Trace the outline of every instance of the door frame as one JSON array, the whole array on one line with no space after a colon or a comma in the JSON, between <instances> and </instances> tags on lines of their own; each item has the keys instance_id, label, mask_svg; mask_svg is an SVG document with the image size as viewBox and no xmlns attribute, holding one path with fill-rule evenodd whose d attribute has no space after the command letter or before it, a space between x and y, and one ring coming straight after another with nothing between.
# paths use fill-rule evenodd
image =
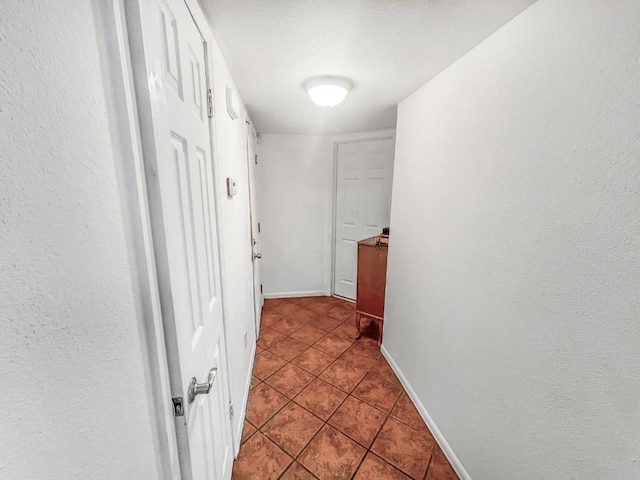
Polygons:
<instances>
[{"instance_id":1,"label":"door frame","mask_svg":"<svg viewBox=\"0 0 640 480\"><path fill-rule=\"evenodd\" d=\"M330 295L335 297L336 240L337 201L338 185L338 149L341 144L359 143L380 140L395 140L396 135L395 129L384 129L339 136L334 140L333 153L333 174L332 197L331 245L330 287ZM347 301L354 302L353 300L342 297L339 297ZM394 154L394 167L395 165L395 152Z\"/></svg>"},{"instance_id":2,"label":"door frame","mask_svg":"<svg viewBox=\"0 0 640 480\"><path fill-rule=\"evenodd\" d=\"M144 157L154 155L155 147L143 133L150 131L151 119L146 110L139 110L140 101L136 94L136 80L140 80L134 66L143 62L141 20L136 14L140 0L93 0L94 17L96 22L110 123L114 152L117 180L121 196L121 207L125 229L133 292L144 367L145 387L159 478L166 480L180 478L187 480L191 478L189 452L179 446L186 441L186 426L173 413L172 396L184 396L180 379L174 379L179 368L176 354L168 349L165 340L165 323L173 320L162 314L163 290L168 282L168 276L158 274L157 249L154 245L153 221L154 215L147 180ZM222 238L220 177L214 117L210 122L211 153L221 282L221 293L225 349L228 354L228 311L224 278L225 266ZM212 88L214 71L211 50L214 40L207 21L196 0L183 0L205 41L205 55L207 88ZM233 381L227 360L228 395L231 399ZM235 455L236 433L231 427L231 447ZM146 86L146 69L143 81ZM180 472L187 465L186 472Z\"/></svg>"}]
</instances>

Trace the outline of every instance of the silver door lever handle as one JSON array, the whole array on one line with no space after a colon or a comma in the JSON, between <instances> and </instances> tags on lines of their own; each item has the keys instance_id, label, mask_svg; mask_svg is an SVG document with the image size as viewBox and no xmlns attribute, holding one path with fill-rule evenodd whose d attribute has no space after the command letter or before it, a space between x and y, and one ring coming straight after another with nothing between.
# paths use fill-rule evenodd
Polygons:
<instances>
[{"instance_id":1,"label":"silver door lever handle","mask_svg":"<svg viewBox=\"0 0 640 480\"><path fill-rule=\"evenodd\" d=\"M217 368L214 367L210 369L206 383L197 383L197 379L193 376L190 380L187 394L188 402L190 405L194 401L196 396L200 394L208 394L212 387L216 377L217 373Z\"/></svg>"},{"instance_id":2,"label":"silver door lever handle","mask_svg":"<svg viewBox=\"0 0 640 480\"><path fill-rule=\"evenodd\" d=\"M262 254L260 253L255 253L253 256L254 259L260 259L262 258Z\"/></svg>"}]
</instances>

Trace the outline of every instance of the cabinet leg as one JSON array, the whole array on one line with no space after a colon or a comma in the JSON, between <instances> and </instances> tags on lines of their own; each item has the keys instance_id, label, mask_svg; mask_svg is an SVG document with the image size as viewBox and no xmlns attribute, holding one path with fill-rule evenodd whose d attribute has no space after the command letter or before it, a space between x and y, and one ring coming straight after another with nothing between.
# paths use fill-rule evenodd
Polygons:
<instances>
[{"instance_id":1,"label":"cabinet leg","mask_svg":"<svg viewBox=\"0 0 640 480\"><path fill-rule=\"evenodd\" d=\"M356 312L355 325L356 323L357 333L356 339L359 339L361 336L361 314Z\"/></svg>"}]
</instances>

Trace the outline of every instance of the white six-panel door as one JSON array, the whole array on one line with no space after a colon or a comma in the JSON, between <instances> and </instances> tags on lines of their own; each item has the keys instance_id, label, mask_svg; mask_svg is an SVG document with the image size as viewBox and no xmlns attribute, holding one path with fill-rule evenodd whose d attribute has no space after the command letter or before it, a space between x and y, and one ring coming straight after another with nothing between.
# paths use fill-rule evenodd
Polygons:
<instances>
[{"instance_id":1,"label":"white six-panel door","mask_svg":"<svg viewBox=\"0 0 640 480\"><path fill-rule=\"evenodd\" d=\"M159 270L167 346L173 390L179 385L185 406L185 417L176 417L182 474L195 480L230 480L233 459L227 370L221 297L221 282L213 175L210 129L207 107L207 77L204 40L183 0L140 0L140 14L144 45L155 151L154 164L148 177L154 221L154 246L159 252ZM209 392L197 395L191 404L188 399L189 380L194 376L200 384L207 381L211 372L212 386Z\"/></svg>"},{"instance_id":2,"label":"white six-panel door","mask_svg":"<svg viewBox=\"0 0 640 480\"><path fill-rule=\"evenodd\" d=\"M334 288L335 294L350 299L356 299L357 247L357 241L379 234L383 227L389 227L394 151L394 140L389 138L337 144L337 169L335 243Z\"/></svg>"}]
</instances>

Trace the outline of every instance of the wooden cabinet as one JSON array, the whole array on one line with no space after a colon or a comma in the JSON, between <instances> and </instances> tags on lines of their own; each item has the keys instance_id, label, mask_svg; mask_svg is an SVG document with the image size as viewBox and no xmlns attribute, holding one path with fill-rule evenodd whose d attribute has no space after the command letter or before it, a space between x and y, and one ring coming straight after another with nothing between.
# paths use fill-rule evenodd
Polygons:
<instances>
[{"instance_id":1,"label":"wooden cabinet","mask_svg":"<svg viewBox=\"0 0 640 480\"><path fill-rule=\"evenodd\" d=\"M359 337L361 332L361 320L363 316L375 321L379 324L378 335L378 345L381 345L383 324L386 281L387 257L388 247L376 245L375 236L358 242L357 286L356 303L356 323Z\"/></svg>"}]
</instances>

